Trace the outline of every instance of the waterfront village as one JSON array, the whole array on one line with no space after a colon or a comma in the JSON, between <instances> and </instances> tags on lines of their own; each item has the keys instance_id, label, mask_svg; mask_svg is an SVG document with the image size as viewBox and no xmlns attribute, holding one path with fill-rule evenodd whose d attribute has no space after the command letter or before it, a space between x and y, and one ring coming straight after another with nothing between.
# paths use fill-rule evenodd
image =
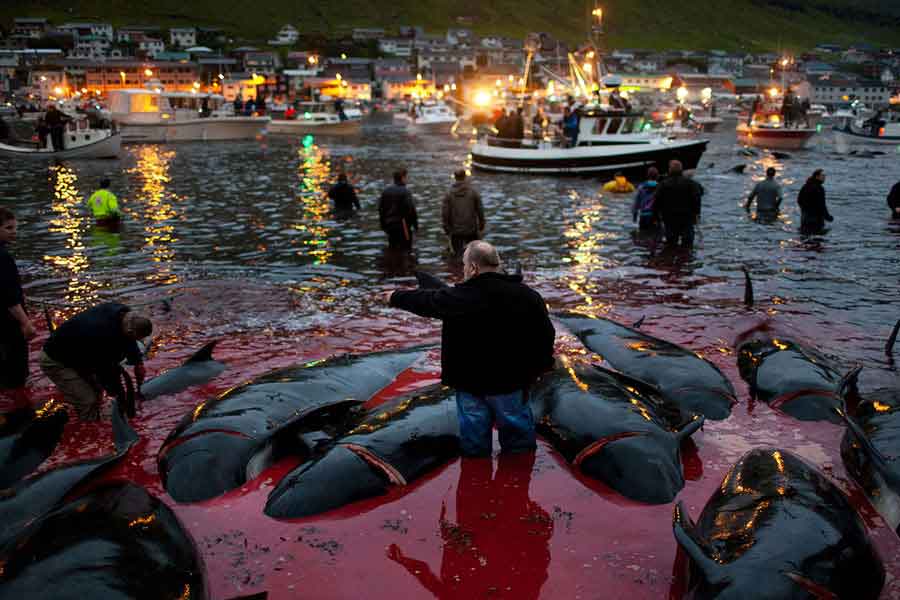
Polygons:
<instances>
[{"instance_id":1,"label":"waterfront village","mask_svg":"<svg viewBox=\"0 0 900 600\"><path fill-rule=\"evenodd\" d=\"M0 40L0 93L10 106L64 99L85 100L104 98L109 91L131 88L158 89L177 92L218 94L230 103L237 98L278 105L303 100L340 98L372 105L429 98L454 100L458 107L480 104L527 89L548 95L565 92L553 82L591 76L585 48L569 44L544 33L534 33L523 39L475 35L465 18L444 32L427 32L414 25L393 28L358 28L334 35L308 34L288 23L266 40L240 40L219 29L199 26L166 29L148 25L115 26L102 22L51 23L47 18L16 18ZM900 49L874 47L866 43L839 45L824 42L796 55L783 52L748 53L684 50L658 51L626 48L604 49L602 68L620 78L619 89L624 93L679 91L681 101L707 101L713 97L779 94L787 87L797 96L832 112L856 100L876 110L900 102Z\"/></svg>"}]
</instances>

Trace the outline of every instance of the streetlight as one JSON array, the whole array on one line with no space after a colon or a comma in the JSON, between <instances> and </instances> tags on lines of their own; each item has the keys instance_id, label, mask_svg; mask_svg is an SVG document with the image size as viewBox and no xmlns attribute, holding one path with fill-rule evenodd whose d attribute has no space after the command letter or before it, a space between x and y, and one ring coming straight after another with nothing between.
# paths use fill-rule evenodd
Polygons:
<instances>
[{"instance_id":1,"label":"streetlight","mask_svg":"<svg viewBox=\"0 0 900 600\"><path fill-rule=\"evenodd\" d=\"M153 76L153 72L151 69L147 68L146 70L145 68L144 75L147 77L151 77Z\"/></svg>"},{"instance_id":2,"label":"streetlight","mask_svg":"<svg viewBox=\"0 0 900 600\"><path fill-rule=\"evenodd\" d=\"M126 74L124 71L120 71L119 73L123 88L126 84Z\"/></svg>"}]
</instances>

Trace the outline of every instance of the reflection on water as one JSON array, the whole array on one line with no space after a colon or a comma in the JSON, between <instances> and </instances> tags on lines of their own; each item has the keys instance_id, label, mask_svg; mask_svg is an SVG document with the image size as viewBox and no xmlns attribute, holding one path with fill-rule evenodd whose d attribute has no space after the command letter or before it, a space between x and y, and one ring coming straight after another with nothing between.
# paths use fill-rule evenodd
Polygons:
<instances>
[{"instance_id":1,"label":"reflection on water","mask_svg":"<svg viewBox=\"0 0 900 600\"><path fill-rule=\"evenodd\" d=\"M44 260L58 269L65 271L68 280L64 293L66 303L77 304L95 301L98 296L97 292L101 285L90 268L91 264L85 251L84 236L86 225L86 220L82 205L82 196L77 186L78 177L72 167L64 165L54 165L49 167L49 179L53 193L51 206L54 216L48 223L48 228L51 233L62 234L65 239L65 248L61 254L59 248L54 249L56 253L43 255Z\"/></svg>"},{"instance_id":2,"label":"reflection on water","mask_svg":"<svg viewBox=\"0 0 900 600\"><path fill-rule=\"evenodd\" d=\"M329 201L323 190L328 183L331 169L328 155L318 146L312 143L311 136L308 136L297 152L299 157L298 172L299 184L296 196L301 209L297 217L297 222L291 227L301 233L303 247L296 252L300 255L311 258L314 264L327 264L333 252L329 240L331 228L327 220L330 215L330 206Z\"/></svg>"},{"instance_id":3,"label":"reflection on water","mask_svg":"<svg viewBox=\"0 0 900 600\"><path fill-rule=\"evenodd\" d=\"M569 199L575 207L575 213L571 222L567 226L563 234L567 240L567 246L570 256L561 258L563 262L571 266L566 276L567 285L581 300L574 308L595 315L606 312L603 302L595 298L601 280L594 277L594 273L607 268L609 264L603 251L604 241L612 236L607 232L599 229L596 225L606 216L607 210L603 200L592 195L581 198L576 191L570 191Z\"/></svg>"},{"instance_id":4,"label":"reflection on water","mask_svg":"<svg viewBox=\"0 0 900 600\"><path fill-rule=\"evenodd\" d=\"M170 150L158 145L145 145L138 150L136 166L129 170L129 174L140 183L140 190L134 199L134 207L128 211L129 216L138 216L143 222L144 248L157 267L146 276L148 281L163 284L178 283L178 277L172 270L172 264L175 259L175 252L173 245L179 241L175 234L175 221L179 216L179 212L170 201L178 198L166 187L170 183L169 168L176 155L175 150Z\"/></svg>"}]
</instances>

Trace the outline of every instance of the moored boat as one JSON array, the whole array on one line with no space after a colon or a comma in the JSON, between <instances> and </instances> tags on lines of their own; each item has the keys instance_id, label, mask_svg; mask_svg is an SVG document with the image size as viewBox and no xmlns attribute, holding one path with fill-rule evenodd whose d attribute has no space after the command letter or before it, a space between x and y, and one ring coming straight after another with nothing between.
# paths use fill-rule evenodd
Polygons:
<instances>
[{"instance_id":1,"label":"moored boat","mask_svg":"<svg viewBox=\"0 0 900 600\"><path fill-rule=\"evenodd\" d=\"M450 133L459 119L452 109L443 102L429 102L415 105L409 113L402 115L396 115L395 122L404 122L409 131L417 133L428 133L441 134Z\"/></svg>"},{"instance_id":2,"label":"moored boat","mask_svg":"<svg viewBox=\"0 0 900 600\"><path fill-rule=\"evenodd\" d=\"M268 134L303 135L355 135L361 131L361 119L341 119L333 107L325 103L300 103L294 112L286 113L296 118L274 119L268 123L267 130Z\"/></svg>"},{"instance_id":3,"label":"moored boat","mask_svg":"<svg viewBox=\"0 0 900 600\"><path fill-rule=\"evenodd\" d=\"M561 175L578 175L605 174L609 176L620 171L628 176L643 177L648 167L655 166L666 172L670 160L680 160L686 170L696 168L709 140L675 140L644 129L646 121L642 114L606 109L595 105L580 109L579 135L575 146L567 147L561 140L549 139L500 140L492 137L484 138L474 145L471 153L473 167L484 171Z\"/></svg>"},{"instance_id":4,"label":"moored boat","mask_svg":"<svg viewBox=\"0 0 900 600\"><path fill-rule=\"evenodd\" d=\"M853 144L883 144L900 145L900 115L893 112L884 113L880 112L867 119L861 118L845 118L834 127L838 142Z\"/></svg>"},{"instance_id":5,"label":"moored boat","mask_svg":"<svg viewBox=\"0 0 900 600\"><path fill-rule=\"evenodd\" d=\"M54 149L49 138L46 147L41 148L37 145L16 145L0 143L0 157L45 160L80 159L111 159L120 157L122 138L120 134L110 129L91 129L85 121L73 121L68 125L64 135L64 148L60 150Z\"/></svg>"},{"instance_id":6,"label":"moored boat","mask_svg":"<svg viewBox=\"0 0 900 600\"><path fill-rule=\"evenodd\" d=\"M232 104L226 103L224 97L216 94L171 92L136 89L110 91L110 109L113 120L121 127L123 142L163 143L181 141L204 141L254 139L262 133L269 122L270 117L234 115Z\"/></svg>"}]
</instances>

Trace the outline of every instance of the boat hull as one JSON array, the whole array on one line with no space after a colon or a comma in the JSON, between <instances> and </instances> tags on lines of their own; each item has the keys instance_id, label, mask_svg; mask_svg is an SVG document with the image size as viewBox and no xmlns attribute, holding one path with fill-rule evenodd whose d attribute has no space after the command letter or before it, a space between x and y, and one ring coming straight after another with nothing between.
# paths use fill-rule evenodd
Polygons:
<instances>
[{"instance_id":1,"label":"boat hull","mask_svg":"<svg viewBox=\"0 0 900 600\"><path fill-rule=\"evenodd\" d=\"M361 120L350 120L334 123L317 123L299 119L297 120L273 120L268 125L267 130L268 134L285 135L357 135L361 130L362 124Z\"/></svg>"},{"instance_id":2,"label":"boat hull","mask_svg":"<svg viewBox=\"0 0 900 600\"><path fill-rule=\"evenodd\" d=\"M810 140L816 133L816 129L798 129L776 128L771 129L752 127L741 124L737 129L738 141L742 144L753 147L783 150L799 150L805 148Z\"/></svg>"},{"instance_id":3,"label":"boat hull","mask_svg":"<svg viewBox=\"0 0 900 600\"><path fill-rule=\"evenodd\" d=\"M449 134L452 130L457 121L423 122L415 122L409 121L406 128L412 133L435 134Z\"/></svg>"},{"instance_id":4,"label":"boat hull","mask_svg":"<svg viewBox=\"0 0 900 600\"><path fill-rule=\"evenodd\" d=\"M123 143L163 143L187 141L246 140L255 139L262 134L270 120L268 117L235 117L219 118L212 117L178 122L143 123L120 123Z\"/></svg>"},{"instance_id":5,"label":"boat hull","mask_svg":"<svg viewBox=\"0 0 900 600\"><path fill-rule=\"evenodd\" d=\"M862 134L851 131L841 130L836 130L835 135L838 142L854 145L865 145L869 144L882 145L900 145L900 136L875 136Z\"/></svg>"},{"instance_id":6,"label":"boat hull","mask_svg":"<svg viewBox=\"0 0 900 600\"><path fill-rule=\"evenodd\" d=\"M121 155L122 135L116 133L93 142L60 151L56 151L44 149L23 148L0 143L0 157L13 158L21 158L35 160L95 159L115 159Z\"/></svg>"},{"instance_id":7,"label":"boat hull","mask_svg":"<svg viewBox=\"0 0 900 600\"><path fill-rule=\"evenodd\" d=\"M472 164L474 168L485 171L553 175L580 175L609 174L621 171L628 176L644 177L647 167L654 166L666 172L670 160L680 160L686 170L696 168L709 140L698 140L657 144L635 144L546 149L512 148L495 147L482 143L476 144L472 150Z\"/></svg>"}]
</instances>

